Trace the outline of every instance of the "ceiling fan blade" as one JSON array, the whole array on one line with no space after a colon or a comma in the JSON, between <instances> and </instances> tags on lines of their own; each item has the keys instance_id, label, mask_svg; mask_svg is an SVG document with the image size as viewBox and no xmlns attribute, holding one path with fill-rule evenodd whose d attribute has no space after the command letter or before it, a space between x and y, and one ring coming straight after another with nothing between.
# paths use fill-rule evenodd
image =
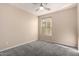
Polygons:
<instances>
[{"instance_id":1,"label":"ceiling fan blade","mask_svg":"<svg viewBox=\"0 0 79 59\"><path fill-rule=\"evenodd\" d=\"M44 6L45 10L49 10L48 11L52 9L45 7Z\"/></svg>"},{"instance_id":2,"label":"ceiling fan blade","mask_svg":"<svg viewBox=\"0 0 79 59\"><path fill-rule=\"evenodd\" d=\"M34 11L39 11L39 8L38 8Z\"/></svg>"}]
</instances>

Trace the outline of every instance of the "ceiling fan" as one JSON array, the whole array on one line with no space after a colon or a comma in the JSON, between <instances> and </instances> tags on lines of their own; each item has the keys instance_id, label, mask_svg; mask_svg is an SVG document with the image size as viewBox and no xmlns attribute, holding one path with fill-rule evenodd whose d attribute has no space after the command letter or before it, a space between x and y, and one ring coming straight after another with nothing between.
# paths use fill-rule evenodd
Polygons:
<instances>
[{"instance_id":1,"label":"ceiling fan","mask_svg":"<svg viewBox=\"0 0 79 59\"><path fill-rule=\"evenodd\" d=\"M40 11L45 10L50 11L50 8L44 7L48 4L46 3L40 3L40 6L34 11Z\"/></svg>"}]
</instances>

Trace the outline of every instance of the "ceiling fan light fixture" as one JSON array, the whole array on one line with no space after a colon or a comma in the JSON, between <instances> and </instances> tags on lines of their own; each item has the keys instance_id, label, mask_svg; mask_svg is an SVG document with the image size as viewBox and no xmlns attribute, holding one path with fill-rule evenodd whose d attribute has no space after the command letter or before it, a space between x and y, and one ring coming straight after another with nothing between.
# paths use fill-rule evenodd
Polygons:
<instances>
[{"instance_id":1,"label":"ceiling fan light fixture","mask_svg":"<svg viewBox=\"0 0 79 59\"><path fill-rule=\"evenodd\" d=\"M40 10L44 10L44 7L42 6L40 6Z\"/></svg>"},{"instance_id":2,"label":"ceiling fan light fixture","mask_svg":"<svg viewBox=\"0 0 79 59\"><path fill-rule=\"evenodd\" d=\"M35 10L38 11L49 11L50 9L51 8L47 8L43 3L40 3L40 6ZM47 4L46 3L46 5L47 5Z\"/></svg>"}]
</instances>

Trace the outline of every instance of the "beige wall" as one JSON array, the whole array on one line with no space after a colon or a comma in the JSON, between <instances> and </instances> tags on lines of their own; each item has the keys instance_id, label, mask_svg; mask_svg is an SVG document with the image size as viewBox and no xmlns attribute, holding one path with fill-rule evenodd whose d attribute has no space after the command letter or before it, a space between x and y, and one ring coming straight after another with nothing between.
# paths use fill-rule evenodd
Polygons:
<instances>
[{"instance_id":1,"label":"beige wall","mask_svg":"<svg viewBox=\"0 0 79 59\"><path fill-rule=\"evenodd\" d=\"M78 23L77 28L78 26L77 30L78 28L78 52L79 50L79 4L77 4L77 25Z\"/></svg>"},{"instance_id":2,"label":"beige wall","mask_svg":"<svg viewBox=\"0 0 79 59\"><path fill-rule=\"evenodd\" d=\"M37 37L38 32L37 34L38 30L38 21L37 17L27 12L21 10L15 7L11 6L7 4L0 4L0 50L15 46L21 44L26 43L37 40L38 35Z\"/></svg>"},{"instance_id":3,"label":"beige wall","mask_svg":"<svg viewBox=\"0 0 79 59\"><path fill-rule=\"evenodd\" d=\"M77 8L76 7L72 7L74 8L71 8L60 11L49 14L41 16L39 16L39 20L44 17L52 17L53 25L53 32L52 39L49 40L50 42L54 42L66 45L70 46L77 47L77 10L76 12ZM42 39L41 35L42 36L41 34L39 38L42 40L46 40L46 41L49 39L47 39L43 37L43 39Z\"/></svg>"}]
</instances>

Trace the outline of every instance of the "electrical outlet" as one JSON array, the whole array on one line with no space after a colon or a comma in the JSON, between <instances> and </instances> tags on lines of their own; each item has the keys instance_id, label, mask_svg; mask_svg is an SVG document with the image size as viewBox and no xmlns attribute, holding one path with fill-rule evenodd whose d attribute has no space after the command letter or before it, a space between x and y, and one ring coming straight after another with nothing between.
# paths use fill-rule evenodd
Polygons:
<instances>
[{"instance_id":1,"label":"electrical outlet","mask_svg":"<svg viewBox=\"0 0 79 59\"><path fill-rule=\"evenodd\" d=\"M7 45L9 45L9 42L6 42Z\"/></svg>"}]
</instances>

